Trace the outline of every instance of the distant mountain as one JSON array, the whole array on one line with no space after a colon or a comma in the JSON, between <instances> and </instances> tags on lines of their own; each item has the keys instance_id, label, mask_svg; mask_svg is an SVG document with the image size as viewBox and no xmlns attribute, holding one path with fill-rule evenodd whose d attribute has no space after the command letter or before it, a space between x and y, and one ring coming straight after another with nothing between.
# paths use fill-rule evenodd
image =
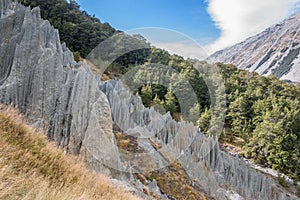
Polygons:
<instances>
[{"instance_id":1,"label":"distant mountain","mask_svg":"<svg viewBox=\"0 0 300 200\"><path fill-rule=\"evenodd\" d=\"M285 20L281 23L277 24L254 36L249 38L242 42L235 45L219 51L211 55L207 60L210 62L218 62L234 64L241 69L246 69L252 72L256 72L263 75L268 75L272 74L281 79L282 80L287 80L295 82L300 82L300 55L299 57L300 49L300 12L290 18Z\"/></svg>"}]
</instances>

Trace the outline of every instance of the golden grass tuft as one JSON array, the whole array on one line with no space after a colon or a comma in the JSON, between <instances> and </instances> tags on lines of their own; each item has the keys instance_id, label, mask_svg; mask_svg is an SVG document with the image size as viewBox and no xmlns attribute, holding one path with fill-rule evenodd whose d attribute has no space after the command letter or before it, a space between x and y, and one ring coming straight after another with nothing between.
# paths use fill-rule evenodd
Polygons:
<instances>
[{"instance_id":1,"label":"golden grass tuft","mask_svg":"<svg viewBox=\"0 0 300 200\"><path fill-rule=\"evenodd\" d=\"M150 179L156 179L158 185L162 191L163 192L179 200L183 200L187 199L192 200L205 200L207 199L206 195L202 189L195 183L194 187L192 181L188 178L182 166L176 161L175 161L167 167L163 169L154 171L147 174L147 178Z\"/></svg>"},{"instance_id":2,"label":"golden grass tuft","mask_svg":"<svg viewBox=\"0 0 300 200\"><path fill-rule=\"evenodd\" d=\"M21 199L28 200L36 199L41 200L71 200L79 199L86 200L111 199L130 200L138 198L124 191L119 190L114 186L110 184L108 179L102 175L96 174L88 171L83 163L77 157L70 155L65 155L62 150L56 148L54 144L47 142L47 138L42 134L38 133L24 122L22 118L13 108L9 107L0 106L0 144L1 148L0 155L0 199L7 200Z\"/></svg>"}]
</instances>

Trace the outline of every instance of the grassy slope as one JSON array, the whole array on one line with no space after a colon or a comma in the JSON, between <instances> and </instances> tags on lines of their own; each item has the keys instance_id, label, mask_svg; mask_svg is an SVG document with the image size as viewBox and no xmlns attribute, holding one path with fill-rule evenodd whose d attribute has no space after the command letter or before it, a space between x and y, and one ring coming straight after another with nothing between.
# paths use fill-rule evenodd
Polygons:
<instances>
[{"instance_id":1,"label":"grassy slope","mask_svg":"<svg viewBox=\"0 0 300 200\"><path fill-rule=\"evenodd\" d=\"M119 190L115 187L109 184L106 177L89 172L78 158L70 155L66 155L52 144L47 142L47 139L41 134L36 133L34 130L24 123L21 117L11 108L5 108L0 105L0 144L1 148L0 155L0 199L7 199L11 200L16 199L48 199L59 200L76 199L125 199L138 199L130 194Z\"/></svg>"}]
</instances>

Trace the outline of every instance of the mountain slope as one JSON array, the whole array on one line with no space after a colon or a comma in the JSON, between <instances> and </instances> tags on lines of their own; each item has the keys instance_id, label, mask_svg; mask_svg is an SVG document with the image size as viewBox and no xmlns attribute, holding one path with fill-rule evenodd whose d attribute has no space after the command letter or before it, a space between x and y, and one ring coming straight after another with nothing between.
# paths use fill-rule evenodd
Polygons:
<instances>
[{"instance_id":1,"label":"mountain slope","mask_svg":"<svg viewBox=\"0 0 300 200\"><path fill-rule=\"evenodd\" d=\"M256 72L262 75L268 75L272 74L283 80L289 80L295 82L300 82L300 55L299 57L300 49L300 12L290 18L285 20L281 23L273 26L267 29L261 33L247 39L240 43L217 52L211 55L207 60L210 62L219 62L233 64L242 69L246 69L253 72Z\"/></svg>"},{"instance_id":2,"label":"mountain slope","mask_svg":"<svg viewBox=\"0 0 300 200\"><path fill-rule=\"evenodd\" d=\"M100 175L96 175L88 171L85 167L76 157L64 154L62 150L58 150L54 145L47 142L46 137L41 134L36 133L33 129L25 124L20 116L11 108L4 107L0 105L0 143L1 147L0 156L0 199L42 199L46 200L51 199L61 199L65 200L72 199L131 199L138 199L130 194L116 188L116 186L109 183L109 179Z\"/></svg>"}]
</instances>

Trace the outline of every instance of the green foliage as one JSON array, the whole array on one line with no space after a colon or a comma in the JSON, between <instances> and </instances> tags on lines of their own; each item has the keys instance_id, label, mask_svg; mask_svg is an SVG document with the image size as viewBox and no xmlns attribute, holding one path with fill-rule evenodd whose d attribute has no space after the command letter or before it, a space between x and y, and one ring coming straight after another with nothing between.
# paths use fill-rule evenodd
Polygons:
<instances>
[{"instance_id":1,"label":"green foliage","mask_svg":"<svg viewBox=\"0 0 300 200\"><path fill-rule=\"evenodd\" d=\"M296 185L297 195L298 196L300 196L300 185Z\"/></svg>"},{"instance_id":2,"label":"green foliage","mask_svg":"<svg viewBox=\"0 0 300 200\"><path fill-rule=\"evenodd\" d=\"M197 124L197 120L199 119L201 112L201 105L198 103L196 103L189 111L188 119L187 120L194 123L195 124Z\"/></svg>"},{"instance_id":3,"label":"green foliage","mask_svg":"<svg viewBox=\"0 0 300 200\"><path fill-rule=\"evenodd\" d=\"M278 177L278 181L280 185L286 188L288 187L287 183L284 177L279 175Z\"/></svg>"},{"instance_id":4,"label":"green foliage","mask_svg":"<svg viewBox=\"0 0 300 200\"><path fill-rule=\"evenodd\" d=\"M165 96L165 99L164 106L167 111L170 111L171 114L174 114L177 110L178 108L176 104L176 98L174 94L170 88L169 87Z\"/></svg>"},{"instance_id":5,"label":"green foliage","mask_svg":"<svg viewBox=\"0 0 300 200\"><path fill-rule=\"evenodd\" d=\"M228 108L225 121L226 132L229 140L238 137L243 139L243 152L246 157L253 160L259 164L272 168L287 175L295 180L300 180L300 170L299 166L300 150L300 86L288 84L272 76L268 77L262 77L257 74L238 69L231 65L218 64L220 69L226 86L226 97ZM152 91L152 101L147 95L147 105L163 105L165 110L169 111L173 114L182 110L189 110L188 116L183 115L183 119L196 122L202 132L209 133L214 130L210 126L214 126L217 119L212 119L212 112L218 113L220 108L209 109L211 106L208 100L210 96L207 90L206 84L199 74L188 65L183 65L178 76L172 73L165 75L170 79L172 83L167 90L157 84L151 85ZM184 82L187 79L197 96L198 104L189 105L189 99L184 99L190 91ZM159 73L149 73L142 70L137 73L136 80L149 76L160 77ZM180 93L183 99L184 105L179 104L178 99L174 96ZM175 60L170 54L169 60ZM194 121L190 117L195 118L199 118ZM143 100L145 95L141 93ZM220 91L216 90L216 94ZM148 65L145 65L146 70Z\"/></svg>"},{"instance_id":6,"label":"green foliage","mask_svg":"<svg viewBox=\"0 0 300 200\"><path fill-rule=\"evenodd\" d=\"M193 92L196 94L198 102L199 102L201 107L206 107L204 106L210 105L210 99L208 89L206 84L204 80L197 70L190 64L186 64L181 68L184 68L181 72L182 75L185 80L188 80L189 83L193 89Z\"/></svg>"},{"instance_id":7,"label":"green foliage","mask_svg":"<svg viewBox=\"0 0 300 200\"><path fill-rule=\"evenodd\" d=\"M294 85L288 84L273 77L263 77L256 74L236 69L231 66L220 64L226 86L228 109L226 117L225 126L229 128L230 133L236 136L244 139L243 150L246 157L255 161L260 164L274 169L287 175L295 180L300 180L299 160L300 156L299 148L300 140L300 98L299 85Z\"/></svg>"},{"instance_id":8,"label":"green foliage","mask_svg":"<svg viewBox=\"0 0 300 200\"><path fill-rule=\"evenodd\" d=\"M66 43L69 48L74 52L79 52L82 57L86 57L91 51L93 49L102 41L118 32L107 23L101 23L99 19L89 15L85 11L81 11L79 6L75 0L68 2L65 0L17 0L26 6L34 7L39 6L41 11L42 18L49 20L52 25L59 30L60 34L61 41Z\"/></svg>"},{"instance_id":9,"label":"green foliage","mask_svg":"<svg viewBox=\"0 0 300 200\"><path fill-rule=\"evenodd\" d=\"M207 133L210 125L211 117L212 114L211 109L205 108L204 112L202 112L200 117L197 122L197 124L201 130L202 132Z\"/></svg>"},{"instance_id":10,"label":"green foliage","mask_svg":"<svg viewBox=\"0 0 300 200\"><path fill-rule=\"evenodd\" d=\"M81 57L79 52L75 52L73 53L74 59L77 63L78 62L80 61Z\"/></svg>"},{"instance_id":11,"label":"green foliage","mask_svg":"<svg viewBox=\"0 0 300 200\"><path fill-rule=\"evenodd\" d=\"M152 95L153 97L151 85L145 85L147 86L143 86L141 90L140 95L142 99L143 103L146 107L150 107L152 103Z\"/></svg>"},{"instance_id":12,"label":"green foliage","mask_svg":"<svg viewBox=\"0 0 300 200\"><path fill-rule=\"evenodd\" d=\"M160 99L157 94L156 94L153 100L153 106L155 109L157 111L162 114L165 114L165 110L164 105L165 104L164 100L160 100Z\"/></svg>"},{"instance_id":13,"label":"green foliage","mask_svg":"<svg viewBox=\"0 0 300 200\"><path fill-rule=\"evenodd\" d=\"M230 103L227 116L227 119L230 120L231 130L232 134L237 136L241 136L245 139L247 139L248 134L252 131L251 128L251 113L250 113L252 110L251 106L245 96L238 96L235 100Z\"/></svg>"}]
</instances>

